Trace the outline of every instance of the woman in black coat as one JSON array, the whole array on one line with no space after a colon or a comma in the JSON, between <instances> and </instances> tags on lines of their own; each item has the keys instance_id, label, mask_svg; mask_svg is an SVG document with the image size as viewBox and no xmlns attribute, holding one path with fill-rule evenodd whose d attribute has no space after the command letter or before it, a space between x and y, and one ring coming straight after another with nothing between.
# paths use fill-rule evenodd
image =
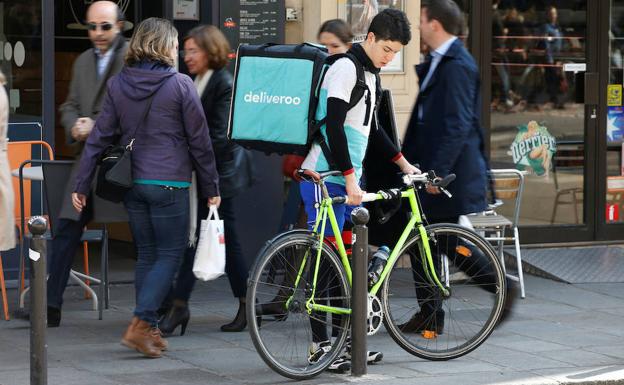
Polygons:
<instances>
[{"instance_id":1,"label":"woman in black coat","mask_svg":"<svg viewBox=\"0 0 624 385\"><path fill-rule=\"evenodd\" d=\"M232 75L225 69L231 49L225 37L215 26L197 26L184 38L184 61L190 73L195 76L194 82L205 113L216 158L222 200L219 209L220 218L224 220L226 248L226 270L234 296L239 299L238 313L233 321L220 327L223 332L242 331L246 325L245 309L246 283L249 270L241 248L235 226L235 218L233 198L252 184L251 158L249 152L227 139L227 132L229 111L232 92ZM160 328L164 334L170 334L180 325L183 336L190 317L188 303L195 281L195 277L192 271L195 251L195 247L189 247L186 252L170 297L171 301L160 324ZM208 209L205 203L200 200L198 204L197 227L197 236L199 236L200 222L208 216Z\"/></svg>"}]
</instances>

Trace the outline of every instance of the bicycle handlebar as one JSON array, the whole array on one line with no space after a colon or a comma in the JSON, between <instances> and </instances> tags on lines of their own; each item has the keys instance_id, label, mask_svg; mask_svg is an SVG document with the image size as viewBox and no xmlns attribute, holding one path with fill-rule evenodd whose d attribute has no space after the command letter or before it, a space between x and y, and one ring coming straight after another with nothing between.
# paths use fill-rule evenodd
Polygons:
<instances>
[{"instance_id":1,"label":"bicycle handlebar","mask_svg":"<svg viewBox=\"0 0 624 385\"><path fill-rule=\"evenodd\" d=\"M452 196L445 188L456 179L456 174L450 174L443 178L436 177L434 170L429 172L420 174L405 174L403 177L404 184L411 185L415 183L422 184L429 184L438 188L450 198ZM362 203L370 202L382 199L386 199L378 193L363 193ZM338 196L332 198L332 204L349 204L347 196Z\"/></svg>"}]
</instances>

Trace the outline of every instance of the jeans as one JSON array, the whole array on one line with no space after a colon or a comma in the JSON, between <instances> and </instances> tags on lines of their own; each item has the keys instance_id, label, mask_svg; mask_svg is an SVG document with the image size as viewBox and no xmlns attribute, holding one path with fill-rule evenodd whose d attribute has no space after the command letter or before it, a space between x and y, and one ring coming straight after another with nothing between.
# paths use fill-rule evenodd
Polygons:
<instances>
[{"instance_id":1,"label":"jeans","mask_svg":"<svg viewBox=\"0 0 624 385\"><path fill-rule=\"evenodd\" d=\"M157 311L172 284L175 274L178 270L188 242L189 216L189 194L188 189L167 189L161 186L136 184L126 195L124 202L129 215L131 229L137 251L137 261L135 269L135 279L136 305L134 315L140 319L153 325L157 324Z\"/></svg>"},{"instance_id":2,"label":"jeans","mask_svg":"<svg viewBox=\"0 0 624 385\"><path fill-rule=\"evenodd\" d=\"M234 209L234 198L223 198L218 211L220 217L224 222L224 226L226 249L226 271L234 297L241 298L246 297L247 280L249 272L246 259L243 254L235 224L236 220ZM188 247L186 250L182 264L179 270L175 285L165 302L164 307L170 306L172 300L177 299L188 302L195 284L196 278L192 271L196 249ZM198 220L196 233L199 237L201 226L201 220L206 219L208 214L207 199L200 199L198 205Z\"/></svg>"},{"instance_id":3,"label":"jeans","mask_svg":"<svg viewBox=\"0 0 624 385\"><path fill-rule=\"evenodd\" d=\"M63 294L66 288L71 268L74 257L79 246L84 227L93 218L93 213L92 204L88 204L79 221L67 219L59 219L55 229L50 251L49 256L49 277L47 281L47 305L59 309L61 308L63 301ZM91 197L87 200L90 201Z\"/></svg>"}]
</instances>

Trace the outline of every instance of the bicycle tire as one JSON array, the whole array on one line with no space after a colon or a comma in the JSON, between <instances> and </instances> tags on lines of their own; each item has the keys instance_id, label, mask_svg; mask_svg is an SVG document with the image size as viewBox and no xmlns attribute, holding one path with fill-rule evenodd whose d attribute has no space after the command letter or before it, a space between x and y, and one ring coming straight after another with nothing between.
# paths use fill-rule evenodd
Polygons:
<instances>
[{"instance_id":1,"label":"bicycle tire","mask_svg":"<svg viewBox=\"0 0 624 385\"><path fill-rule=\"evenodd\" d=\"M460 357L474 350L487 339L497 324L504 306L506 291L506 279L501 263L489 243L475 232L455 224L437 224L425 227L429 237L432 254L450 256L445 259L455 262L445 270L441 262L436 268L443 283L448 279L450 294L448 298L443 297L439 288L423 280L419 268L414 269L413 264L420 259L409 258L409 268L406 260L418 247L421 238L418 233L408 240L400 253L404 259L397 258L383 284L381 299L384 311L384 324L391 337L406 351L421 358L438 361L448 360ZM422 294L420 304L417 298L418 293ZM417 285L416 278L422 283ZM466 270L474 274L465 274ZM412 305L409 311L404 310ZM416 256L420 258L420 250ZM479 257L478 251L484 256Z\"/></svg>"},{"instance_id":2,"label":"bicycle tire","mask_svg":"<svg viewBox=\"0 0 624 385\"><path fill-rule=\"evenodd\" d=\"M303 259L297 261L307 251L314 250L318 245L318 238L311 232L296 231L280 235L268 242L258 257L250 275L247 294L247 317L250 333L254 346L265 363L272 369L283 376L297 380L309 379L321 373L337 358L345 344L349 329L350 315L344 315L336 318L325 313L307 312L304 304L311 294L310 279L316 257L316 251L307 258L303 274L296 288L294 284L294 279ZM319 268L318 287L325 279L328 283L324 289L319 287L314 295L316 303L324 301L338 301L341 307L350 308L350 288L344 268L339 258L330 246L324 243L321 255L321 266L325 266L324 272ZM313 364L308 361L310 346L313 341L313 335L310 317L320 321L316 323L331 331L331 349ZM293 298L289 309L284 306L286 298Z\"/></svg>"}]
</instances>

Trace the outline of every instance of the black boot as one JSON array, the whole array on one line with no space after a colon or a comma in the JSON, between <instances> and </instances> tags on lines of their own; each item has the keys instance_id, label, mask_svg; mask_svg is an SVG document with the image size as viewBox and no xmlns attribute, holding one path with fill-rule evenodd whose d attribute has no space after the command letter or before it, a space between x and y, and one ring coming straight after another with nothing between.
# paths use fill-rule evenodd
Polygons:
<instances>
[{"instance_id":1,"label":"black boot","mask_svg":"<svg viewBox=\"0 0 624 385\"><path fill-rule=\"evenodd\" d=\"M227 324L222 325L220 329L224 332L239 332L244 330L247 324L246 317L246 313L245 298L239 298L239 307L236 316L233 321Z\"/></svg>"},{"instance_id":2,"label":"black boot","mask_svg":"<svg viewBox=\"0 0 624 385\"><path fill-rule=\"evenodd\" d=\"M179 325L181 325L181 330L180 334L182 337L185 333L190 317L190 312L187 304L178 303L174 303L174 304L165 315L162 320L159 324L159 328L164 336L168 336L172 334Z\"/></svg>"},{"instance_id":3,"label":"black boot","mask_svg":"<svg viewBox=\"0 0 624 385\"><path fill-rule=\"evenodd\" d=\"M49 306L47 308L47 326L50 327L58 327L60 326L61 316L61 309Z\"/></svg>"}]
</instances>

